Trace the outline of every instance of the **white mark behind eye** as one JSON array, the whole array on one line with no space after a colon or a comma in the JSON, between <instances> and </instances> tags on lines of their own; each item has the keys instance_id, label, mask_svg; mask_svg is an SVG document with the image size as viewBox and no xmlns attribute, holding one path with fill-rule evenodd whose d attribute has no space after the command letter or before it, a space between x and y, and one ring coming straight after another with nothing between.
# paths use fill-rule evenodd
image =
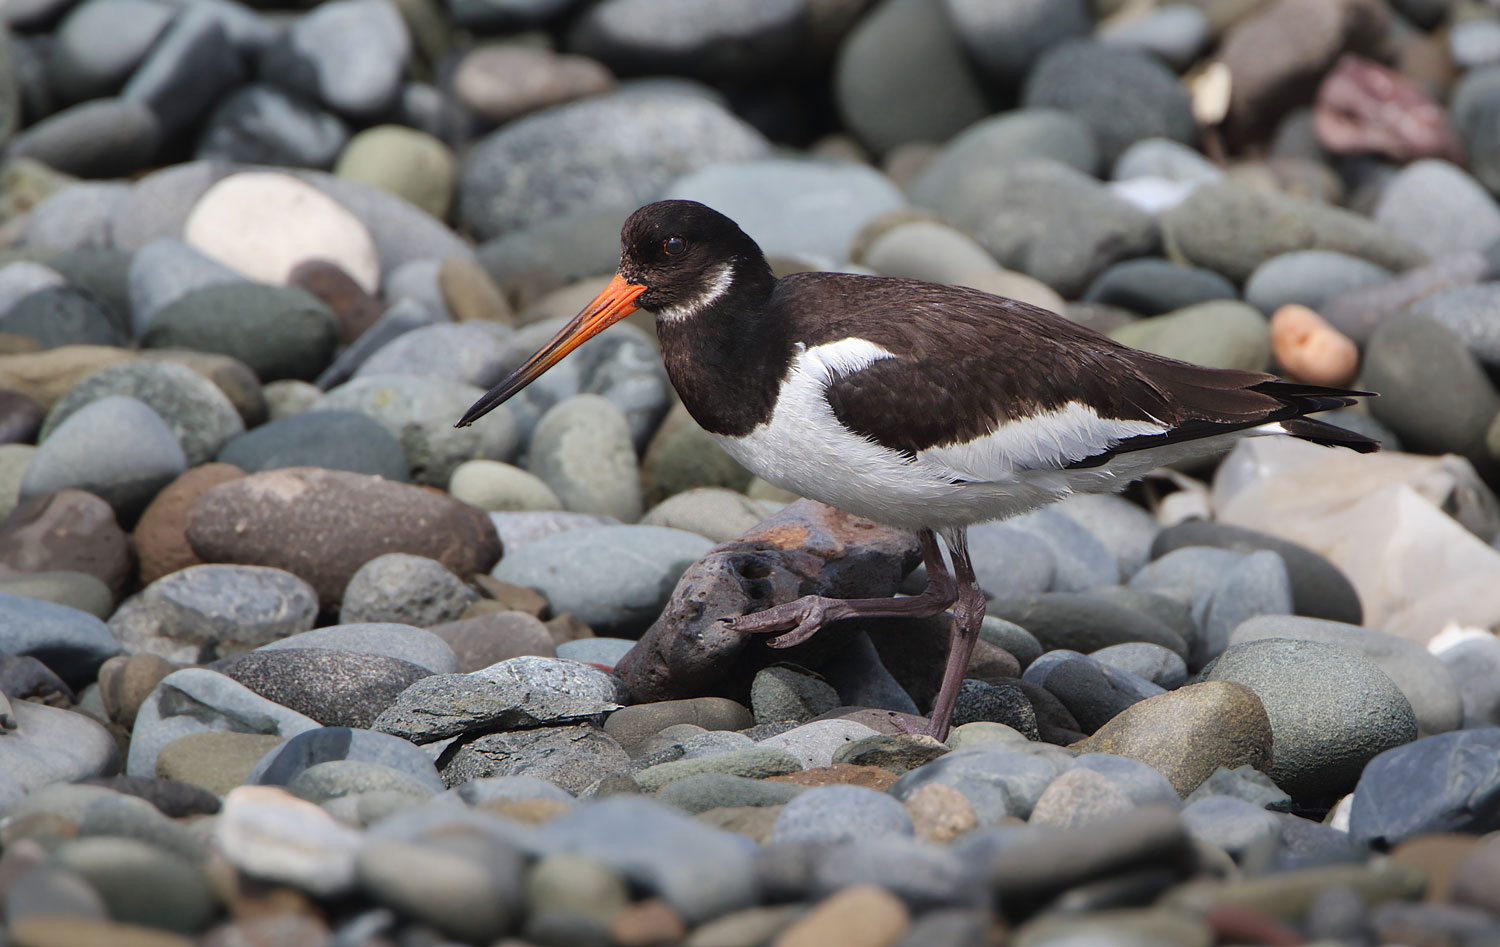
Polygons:
<instances>
[{"instance_id":1,"label":"white mark behind eye","mask_svg":"<svg viewBox=\"0 0 1500 947\"><path fill-rule=\"evenodd\" d=\"M699 313L725 295L733 284L733 265L727 262L719 265L708 281L704 291L696 297L675 305L656 310L655 315L660 319L668 321L677 321L689 318Z\"/></svg>"}]
</instances>

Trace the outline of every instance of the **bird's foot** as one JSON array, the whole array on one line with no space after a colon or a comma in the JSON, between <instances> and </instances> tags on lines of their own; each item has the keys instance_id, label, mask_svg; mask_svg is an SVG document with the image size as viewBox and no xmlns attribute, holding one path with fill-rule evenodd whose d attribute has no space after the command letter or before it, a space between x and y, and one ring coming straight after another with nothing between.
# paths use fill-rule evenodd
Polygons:
<instances>
[{"instance_id":1,"label":"bird's foot","mask_svg":"<svg viewBox=\"0 0 1500 947\"><path fill-rule=\"evenodd\" d=\"M773 648L786 648L805 642L833 617L829 614L830 607L840 601L819 596L805 596L796 600L758 612L724 620L731 630L742 633L757 634L785 631L766 643Z\"/></svg>"},{"instance_id":2,"label":"bird's foot","mask_svg":"<svg viewBox=\"0 0 1500 947\"><path fill-rule=\"evenodd\" d=\"M890 716L892 724L903 733L916 736L929 736L942 742L946 740L948 728L939 726L937 721L928 718L916 717L907 714L892 712Z\"/></svg>"}]
</instances>

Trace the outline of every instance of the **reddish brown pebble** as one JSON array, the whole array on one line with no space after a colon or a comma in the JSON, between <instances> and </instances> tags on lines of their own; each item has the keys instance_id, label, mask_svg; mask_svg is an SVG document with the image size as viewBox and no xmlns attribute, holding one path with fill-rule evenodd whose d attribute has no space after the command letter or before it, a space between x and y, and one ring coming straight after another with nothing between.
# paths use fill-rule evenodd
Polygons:
<instances>
[{"instance_id":1,"label":"reddish brown pebble","mask_svg":"<svg viewBox=\"0 0 1500 947\"><path fill-rule=\"evenodd\" d=\"M770 777L770 781L784 782L811 787L834 785L852 785L866 787L885 793L899 778L894 773L879 767L840 763L836 763L829 766L812 768L789 774Z\"/></svg>"},{"instance_id":2,"label":"reddish brown pebble","mask_svg":"<svg viewBox=\"0 0 1500 947\"><path fill-rule=\"evenodd\" d=\"M910 915L904 904L886 889L872 885L857 885L843 890L823 900L804 918L787 928L774 942L774 947L828 947L835 944L841 947L886 947L897 942L910 924Z\"/></svg>"},{"instance_id":3,"label":"reddish brown pebble","mask_svg":"<svg viewBox=\"0 0 1500 947\"><path fill-rule=\"evenodd\" d=\"M614 919L610 926L612 936L619 947L666 947L680 942L687 932L683 919L665 902L659 899L650 899L635 904Z\"/></svg>"},{"instance_id":4,"label":"reddish brown pebble","mask_svg":"<svg viewBox=\"0 0 1500 947\"><path fill-rule=\"evenodd\" d=\"M917 838L933 842L946 842L977 827L977 817L972 805L962 793L953 787L937 783L930 783L921 787L906 800L905 805L912 818Z\"/></svg>"},{"instance_id":5,"label":"reddish brown pebble","mask_svg":"<svg viewBox=\"0 0 1500 947\"><path fill-rule=\"evenodd\" d=\"M209 463L186 471L159 493L146 508L136 525L133 538L139 561L140 585L147 585L168 574L203 562L193 551L184 534L187 509L201 496L212 488L244 476L242 469L230 464Z\"/></svg>"},{"instance_id":6,"label":"reddish brown pebble","mask_svg":"<svg viewBox=\"0 0 1500 947\"><path fill-rule=\"evenodd\" d=\"M294 573L314 587L325 610L336 609L350 578L366 561L391 551L433 558L459 576L489 570L500 557L501 545L493 523L486 514L439 491L385 480L380 477L320 468L302 467L263 471L217 486L200 497L187 511L186 536L195 553L205 561L271 566Z\"/></svg>"},{"instance_id":7,"label":"reddish brown pebble","mask_svg":"<svg viewBox=\"0 0 1500 947\"><path fill-rule=\"evenodd\" d=\"M81 490L66 489L54 493L30 498L18 504L0 527L0 574L66 571L81 572L101 579L118 601L133 570L133 564L128 537L118 524L113 511L107 502L95 495Z\"/></svg>"},{"instance_id":8,"label":"reddish brown pebble","mask_svg":"<svg viewBox=\"0 0 1500 947\"><path fill-rule=\"evenodd\" d=\"M1345 54L1323 80L1319 88L1314 111L1315 128L1320 145L1334 154L1377 154L1403 164L1426 156L1462 163L1463 149L1443 107L1427 96L1416 82L1372 60Z\"/></svg>"},{"instance_id":9,"label":"reddish brown pebble","mask_svg":"<svg viewBox=\"0 0 1500 947\"><path fill-rule=\"evenodd\" d=\"M1218 942L1228 944L1256 944L1268 947L1295 947L1307 943L1305 938L1276 918L1250 906L1230 903L1218 905L1207 912L1203 919L1218 936Z\"/></svg>"},{"instance_id":10,"label":"reddish brown pebble","mask_svg":"<svg viewBox=\"0 0 1500 947\"><path fill-rule=\"evenodd\" d=\"M555 657L556 647L546 626L538 619L523 612L502 610L490 614L470 615L454 621L431 626L427 629L448 643L454 652L461 672L472 672L511 658L528 655Z\"/></svg>"},{"instance_id":11,"label":"reddish brown pebble","mask_svg":"<svg viewBox=\"0 0 1500 947\"><path fill-rule=\"evenodd\" d=\"M1353 383L1359 369L1359 352L1354 342L1331 325L1312 309L1298 304L1288 304L1279 308L1272 317L1270 327L1273 352L1277 361L1287 376L1295 380L1311 384L1345 387Z\"/></svg>"},{"instance_id":12,"label":"reddish brown pebble","mask_svg":"<svg viewBox=\"0 0 1500 947\"><path fill-rule=\"evenodd\" d=\"M1460 864L1481 844L1476 836L1456 833L1434 833L1412 837L1401 842L1392 850L1389 857L1393 861L1412 866L1422 871L1427 877L1426 900L1437 903L1447 903L1450 899L1456 873Z\"/></svg>"},{"instance_id":13,"label":"reddish brown pebble","mask_svg":"<svg viewBox=\"0 0 1500 947\"><path fill-rule=\"evenodd\" d=\"M325 303L334 313L339 329L340 342L346 345L359 337L382 315L385 307L361 287L352 277L336 264L325 260L309 260L297 265L290 273L288 282L304 289Z\"/></svg>"}]
</instances>

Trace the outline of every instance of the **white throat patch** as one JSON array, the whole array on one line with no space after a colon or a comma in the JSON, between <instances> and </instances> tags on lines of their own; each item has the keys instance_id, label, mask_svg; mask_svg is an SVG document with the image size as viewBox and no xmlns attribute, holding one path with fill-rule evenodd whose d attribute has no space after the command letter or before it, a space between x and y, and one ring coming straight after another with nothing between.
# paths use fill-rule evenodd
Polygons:
<instances>
[{"instance_id":1,"label":"white throat patch","mask_svg":"<svg viewBox=\"0 0 1500 947\"><path fill-rule=\"evenodd\" d=\"M675 305L656 310L655 314L657 318L671 322L687 319L701 312L720 298L729 290L733 282L733 269L731 263L726 262L720 265L709 280L705 290L697 297Z\"/></svg>"}]
</instances>

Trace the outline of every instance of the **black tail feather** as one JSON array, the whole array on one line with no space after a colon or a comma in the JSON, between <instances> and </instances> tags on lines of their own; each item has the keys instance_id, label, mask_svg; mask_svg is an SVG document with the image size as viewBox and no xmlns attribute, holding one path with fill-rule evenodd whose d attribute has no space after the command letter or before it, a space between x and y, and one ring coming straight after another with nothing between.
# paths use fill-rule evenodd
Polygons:
<instances>
[{"instance_id":1,"label":"black tail feather","mask_svg":"<svg viewBox=\"0 0 1500 947\"><path fill-rule=\"evenodd\" d=\"M1297 417L1281 421L1281 426L1289 435L1321 445L1332 447L1343 447L1362 453L1376 452L1380 447L1379 441L1353 431L1316 419L1305 417Z\"/></svg>"}]
</instances>

